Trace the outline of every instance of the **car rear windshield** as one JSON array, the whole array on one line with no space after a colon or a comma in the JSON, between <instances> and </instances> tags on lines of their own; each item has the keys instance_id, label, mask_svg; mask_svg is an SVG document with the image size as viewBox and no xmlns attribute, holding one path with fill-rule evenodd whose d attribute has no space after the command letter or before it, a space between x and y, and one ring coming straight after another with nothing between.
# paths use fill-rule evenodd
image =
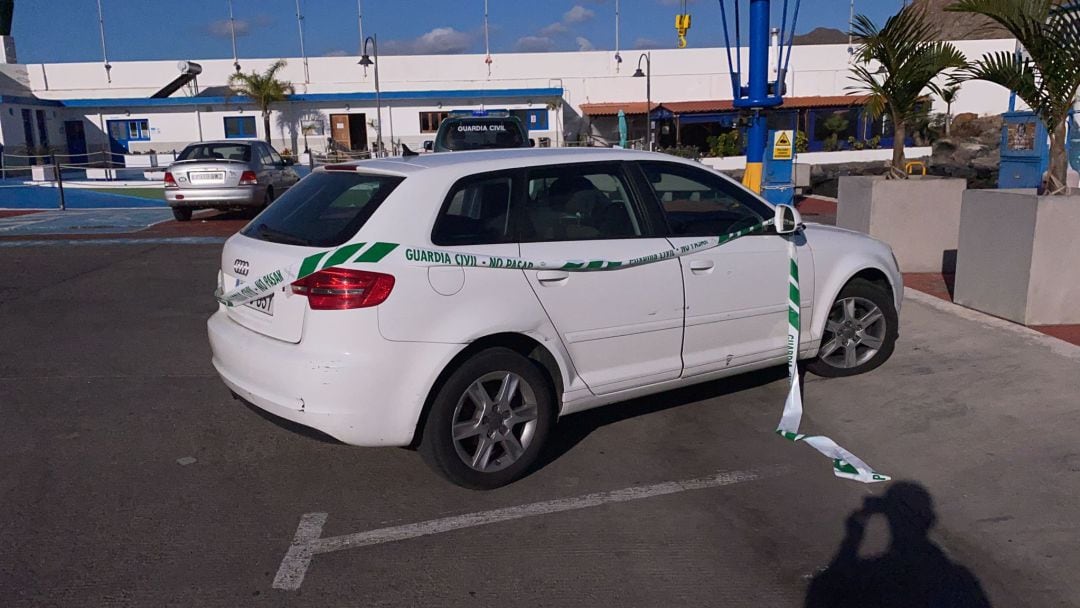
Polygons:
<instances>
[{"instance_id":1,"label":"car rear windshield","mask_svg":"<svg viewBox=\"0 0 1080 608\"><path fill-rule=\"evenodd\" d=\"M247 144L227 143L202 143L190 145L184 149L177 158L178 161L197 160L234 160L246 162L251 161L251 146Z\"/></svg>"},{"instance_id":2,"label":"car rear windshield","mask_svg":"<svg viewBox=\"0 0 1080 608\"><path fill-rule=\"evenodd\" d=\"M391 192L403 181L403 177L365 174L348 171L318 171L306 177L292 187L243 229L241 233L251 238L278 243L314 247L331 247L343 244L359 230Z\"/></svg>"},{"instance_id":3,"label":"car rear windshield","mask_svg":"<svg viewBox=\"0 0 1080 608\"><path fill-rule=\"evenodd\" d=\"M448 120L440 131L439 136L438 146L445 149L454 151L499 148L512 148L523 147L524 142L519 123L511 119L495 120L489 119L461 120Z\"/></svg>"}]
</instances>

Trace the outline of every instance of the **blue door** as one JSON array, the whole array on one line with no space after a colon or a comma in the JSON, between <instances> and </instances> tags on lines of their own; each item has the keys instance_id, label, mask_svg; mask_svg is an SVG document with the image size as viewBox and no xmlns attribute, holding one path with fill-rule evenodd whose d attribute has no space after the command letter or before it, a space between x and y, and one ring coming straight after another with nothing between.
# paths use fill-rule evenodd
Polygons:
<instances>
[{"instance_id":1,"label":"blue door","mask_svg":"<svg viewBox=\"0 0 1080 608\"><path fill-rule=\"evenodd\" d=\"M110 150L115 155L122 155L130 152L129 141L150 141L148 119L127 119L125 120L107 120L107 128L110 144ZM122 159L113 157L114 162L118 162Z\"/></svg>"}]
</instances>

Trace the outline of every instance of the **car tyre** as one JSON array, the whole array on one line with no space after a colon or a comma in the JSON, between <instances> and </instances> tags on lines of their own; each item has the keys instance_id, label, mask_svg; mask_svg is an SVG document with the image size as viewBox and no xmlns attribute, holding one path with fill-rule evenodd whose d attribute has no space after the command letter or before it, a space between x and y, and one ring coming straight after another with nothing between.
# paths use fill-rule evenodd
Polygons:
<instances>
[{"instance_id":1,"label":"car tyre","mask_svg":"<svg viewBox=\"0 0 1080 608\"><path fill-rule=\"evenodd\" d=\"M190 221L193 213L193 208L189 207L172 207L172 212L176 221L183 222Z\"/></svg>"},{"instance_id":2,"label":"car tyre","mask_svg":"<svg viewBox=\"0 0 1080 608\"><path fill-rule=\"evenodd\" d=\"M535 462L555 421L555 398L547 375L538 364L507 348L491 348L474 355L454 370L441 385L433 399L419 448L422 457L433 470L457 485L472 489L492 489L506 485L524 476Z\"/></svg>"},{"instance_id":3,"label":"car tyre","mask_svg":"<svg viewBox=\"0 0 1080 608\"><path fill-rule=\"evenodd\" d=\"M862 279L853 279L840 292L831 306L817 357L807 363L805 367L807 371L823 377L844 377L865 373L877 368L890 358L894 350L898 332L898 316L892 297L886 289Z\"/></svg>"}]
</instances>

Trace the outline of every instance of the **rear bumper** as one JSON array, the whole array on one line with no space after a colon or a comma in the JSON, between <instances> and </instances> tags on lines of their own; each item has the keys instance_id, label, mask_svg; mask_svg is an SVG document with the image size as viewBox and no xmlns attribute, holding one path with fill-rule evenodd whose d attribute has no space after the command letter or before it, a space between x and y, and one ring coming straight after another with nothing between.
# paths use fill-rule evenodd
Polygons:
<instances>
[{"instance_id":1,"label":"rear bumper","mask_svg":"<svg viewBox=\"0 0 1080 608\"><path fill-rule=\"evenodd\" d=\"M226 385L242 399L273 415L317 430L345 443L360 446L405 446L411 444L424 403L437 376L463 345L387 341L381 338L375 324L369 335L351 336L352 345L363 345L362 349L314 346L339 342L341 336L307 335L297 344L280 341L249 330L230 319L222 307L208 320L208 334L213 355L212 362Z\"/></svg>"},{"instance_id":2,"label":"rear bumper","mask_svg":"<svg viewBox=\"0 0 1080 608\"><path fill-rule=\"evenodd\" d=\"M260 206L264 201L266 185L255 185L220 188L171 188L165 189L165 199L170 206L182 207L186 206L197 207L209 207L220 206L224 207L241 206Z\"/></svg>"}]
</instances>

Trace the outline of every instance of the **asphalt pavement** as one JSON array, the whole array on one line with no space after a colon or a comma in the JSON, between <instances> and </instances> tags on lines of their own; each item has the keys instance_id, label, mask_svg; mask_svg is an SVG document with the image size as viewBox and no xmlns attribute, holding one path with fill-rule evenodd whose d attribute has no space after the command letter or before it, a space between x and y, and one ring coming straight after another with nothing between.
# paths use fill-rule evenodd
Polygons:
<instances>
[{"instance_id":1,"label":"asphalt pavement","mask_svg":"<svg viewBox=\"0 0 1080 608\"><path fill-rule=\"evenodd\" d=\"M829 462L811 449L774 436L786 388L782 368L615 405L564 418L540 469L517 484L488 493L459 489L434 476L414 453L404 449L362 449L331 443L281 427L233 400L212 369L205 332L220 245L174 245L167 241L130 244L14 246L0 252L0 606L600 606L917 606L1078 606L1080 454L1080 348L916 294L905 301L900 341L892 361L868 375L832 381L808 377L804 431L828 435L898 481L868 486L834 478Z\"/></svg>"}]
</instances>

